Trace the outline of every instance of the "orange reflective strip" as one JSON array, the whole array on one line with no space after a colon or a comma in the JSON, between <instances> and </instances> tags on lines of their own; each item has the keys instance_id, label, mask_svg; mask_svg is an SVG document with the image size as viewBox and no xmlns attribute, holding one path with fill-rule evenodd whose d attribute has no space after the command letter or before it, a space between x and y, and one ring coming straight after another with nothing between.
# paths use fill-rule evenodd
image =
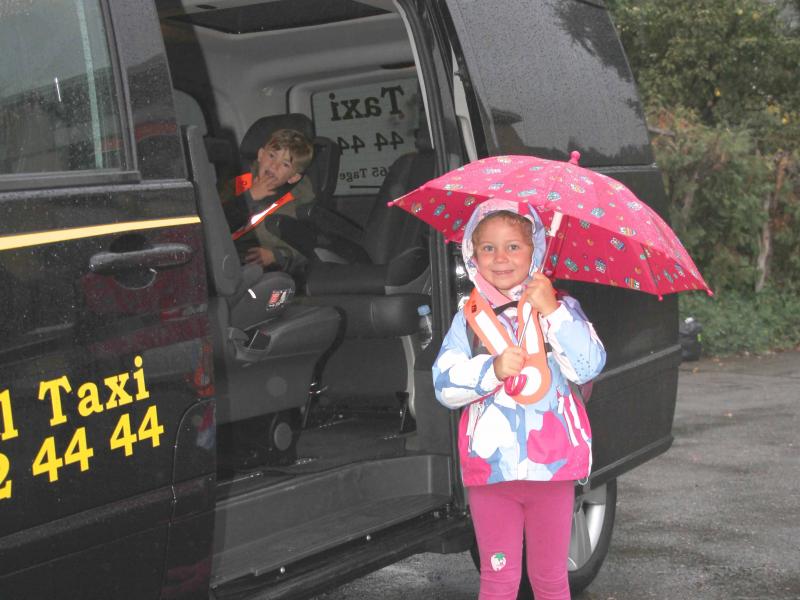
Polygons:
<instances>
[{"instance_id":1,"label":"orange reflective strip","mask_svg":"<svg viewBox=\"0 0 800 600\"><path fill-rule=\"evenodd\" d=\"M499 320L488 302L477 290L473 289L468 300L463 309L469 325L487 349L494 355L499 355L508 346L515 345L508 332ZM551 383L551 376L544 348L544 340L537 311L533 311L529 325L525 332L524 346L528 352L523 370L535 369L540 375L538 386L526 394L518 394L511 397L520 404L532 404L541 399L549 390ZM520 301L517 308L517 331L522 333L524 327L523 308L524 302ZM503 340L507 346L501 345Z\"/></svg>"},{"instance_id":2,"label":"orange reflective strip","mask_svg":"<svg viewBox=\"0 0 800 600\"><path fill-rule=\"evenodd\" d=\"M251 215L248 224L233 232L232 236L233 240L237 240L243 235L252 230L256 227L268 216L295 199L291 192L288 192L261 212Z\"/></svg>"}]
</instances>

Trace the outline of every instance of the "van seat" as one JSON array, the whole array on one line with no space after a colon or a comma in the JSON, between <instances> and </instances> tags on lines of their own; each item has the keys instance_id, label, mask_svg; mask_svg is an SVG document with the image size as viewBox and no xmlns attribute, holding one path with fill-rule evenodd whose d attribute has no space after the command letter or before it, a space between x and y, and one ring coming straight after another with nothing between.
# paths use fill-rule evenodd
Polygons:
<instances>
[{"instance_id":1,"label":"van seat","mask_svg":"<svg viewBox=\"0 0 800 600\"><path fill-rule=\"evenodd\" d=\"M334 308L301 306L291 303L294 292L294 282L289 275L279 272L263 273L260 267L253 265L241 265L225 219L220 200L211 175L212 170L199 129L195 126L184 127L184 137L191 174L196 186L199 212L202 220L209 278L213 293L209 307L216 358L225 375L227 401L217 404L217 419L220 424L305 406L311 384L321 358L337 337L340 325L339 315Z\"/></svg>"},{"instance_id":2,"label":"van seat","mask_svg":"<svg viewBox=\"0 0 800 600\"><path fill-rule=\"evenodd\" d=\"M414 386L413 368L419 348L414 339L419 327L418 307L432 302L425 292L429 288L430 266L428 250L428 226L403 210L387 207L387 202L420 185L432 177L435 169L434 152L429 148L399 157L392 165L377 195L364 235L364 250L369 256L369 262L346 264L315 262L307 276L305 295L298 300L304 304L317 307L330 306L339 310L344 321L344 339L328 361L323 373L329 396L337 399L358 398L405 398L413 408Z\"/></svg>"},{"instance_id":3,"label":"van seat","mask_svg":"<svg viewBox=\"0 0 800 600\"><path fill-rule=\"evenodd\" d=\"M405 211L388 207L387 203L415 188L434 176L435 161L432 149L424 148L420 151L401 156L392 165L377 195L365 229L364 248L372 263L343 264L328 262L316 262L307 276L304 302L319 306L330 305L339 307L346 315L346 337L405 336L417 326L417 306L430 303L429 297L415 292L422 290L429 271L428 238L428 225ZM375 315L392 315L385 326L373 326ZM373 317L365 319L356 313L366 309ZM394 316L397 310L408 311L405 316Z\"/></svg>"}]
</instances>

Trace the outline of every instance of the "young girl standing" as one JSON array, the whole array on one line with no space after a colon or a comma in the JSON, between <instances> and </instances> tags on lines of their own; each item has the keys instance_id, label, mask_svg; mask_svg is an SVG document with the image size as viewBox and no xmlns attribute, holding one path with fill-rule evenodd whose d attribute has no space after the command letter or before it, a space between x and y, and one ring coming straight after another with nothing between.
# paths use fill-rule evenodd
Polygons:
<instances>
[{"instance_id":1,"label":"young girl standing","mask_svg":"<svg viewBox=\"0 0 800 600\"><path fill-rule=\"evenodd\" d=\"M476 209L465 228L462 252L468 273L476 288L464 308L455 315L432 371L437 399L451 410L467 406L461 417L458 438L463 482L466 488L481 558L480 600L516 598L521 576L523 531L527 553L527 569L536 600L569 600L567 564L575 481L588 477L591 464L591 433L584 406L571 392L568 380L581 384L594 378L605 366L605 349L574 298L557 295L549 279L537 271L545 255L545 237L541 222L532 208L511 201L487 200Z\"/></svg>"}]
</instances>

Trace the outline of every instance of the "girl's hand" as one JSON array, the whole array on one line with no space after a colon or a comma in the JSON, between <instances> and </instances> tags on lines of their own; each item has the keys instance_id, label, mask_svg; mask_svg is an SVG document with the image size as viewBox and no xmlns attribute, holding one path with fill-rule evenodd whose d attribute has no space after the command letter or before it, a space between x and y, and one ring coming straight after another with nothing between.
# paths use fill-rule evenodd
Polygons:
<instances>
[{"instance_id":1,"label":"girl's hand","mask_svg":"<svg viewBox=\"0 0 800 600\"><path fill-rule=\"evenodd\" d=\"M517 346L509 346L498 356L494 359L493 364L496 377L500 380L519 374L524 365L524 361L527 354L523 349Z\"/></svg>"},{"instance_id":2,"label":"girl's hand","mask_svg":"<svg viewBox=\"0 0 800 600\"><path fill-rule=\"evenodd\" d=\"M531 304L534 309L538 311L541 315L546 317L558 308L559 304L556 298L556 293L549 278L543 274L536 272L527 284L523 294L525 300Z\"/></svg>"}]
</instances>

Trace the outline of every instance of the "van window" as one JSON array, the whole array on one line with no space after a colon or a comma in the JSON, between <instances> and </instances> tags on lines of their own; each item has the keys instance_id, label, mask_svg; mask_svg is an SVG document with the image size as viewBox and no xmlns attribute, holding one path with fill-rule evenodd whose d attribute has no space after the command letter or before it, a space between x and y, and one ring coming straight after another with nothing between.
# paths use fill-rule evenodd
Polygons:
<instances>
[{"instance_id":1,"label":"van window","mask_svg":"<svg viewBox=\"0 0 800 600\"><path fill-rule=\"evenodd\" d=\"M99 0L79 0L72 2L52 2L48 0L32 0L23 3L3 2L3 15L0 21L0 54L15 59L2 61L0 69L0 174L11 174L108 169L121 167L122 157L119 112L104 22Z\"/></svg>"},{"instance_id":2,"label":"van window","mask_svg":"<svg viewBox=\"0 0 800 600\"><path fill-rule=\"evenodd\" d=\"M653 160L635 83L608 13L603 8L574 0L550 0L538 4L532 11L528 3L511 0L484 2L448 0L448 5L460 41L470 80L476 92L472 100L480 99L479 117L487 131L486 147L490 154L532 154L565 160L575 148L582 153L581 163L587 166L649 164ZM520 53L520 43L528 47Z\"/></svg>"}]
</instances>

